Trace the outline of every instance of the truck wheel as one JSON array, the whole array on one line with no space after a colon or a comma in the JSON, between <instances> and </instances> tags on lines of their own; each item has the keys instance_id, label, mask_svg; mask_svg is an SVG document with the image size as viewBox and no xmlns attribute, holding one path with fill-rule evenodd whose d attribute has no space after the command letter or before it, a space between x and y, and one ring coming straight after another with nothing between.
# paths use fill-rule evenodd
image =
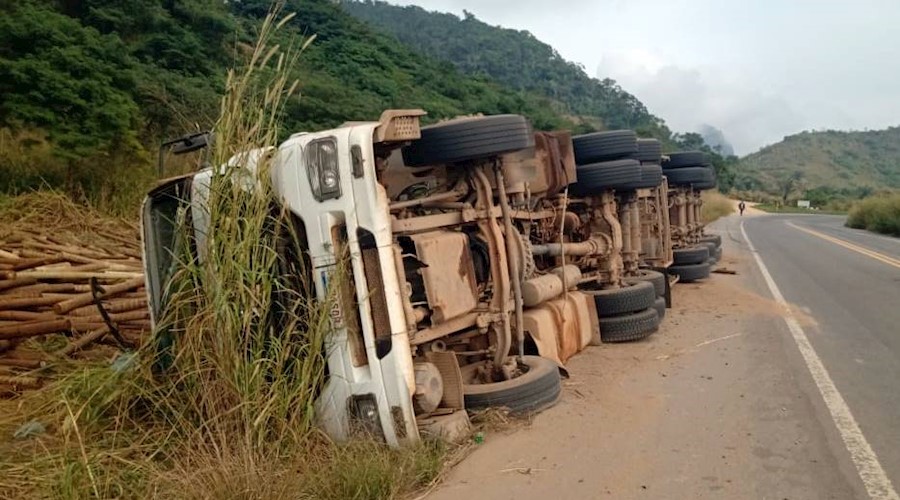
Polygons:
<instances>
[{"instance_id":1,"label":"truck wheel","mask_svg":"<svg viewBox=\"0 0 900 500\"><path fill-rule=\"evenodd\" d=\"M630 157L638 151L637 137L635 132L631 130L614 130L580 135L572 138L576 164L581 165Z\"/></svg>"},{"instance_id":2,"label":"truck wheel","mask_svg":"<svg viewBox=\"0 0 900 500\"><path fill-rule=\"evenodd\" d=\"M686 265L704 263L709 259L710 255L708 247L705 244L688 248L676 249L673 252L673 265Z\"/></svg>"},{"instance_id":3,"label":"truck wheel","mask_svg":"<svg viewBox=\"0 0 900 500\"><path fill-rule=\"evenodd\" d=\"M632 283L640 281L650 282L653 286L657 297L661 297L665 295L666 278L662 273L647 269L639 269L637 276L630 276L625 278L626 283Z\"/></svg>"},{"instance_id":4,"label":"truck wheel","mask_svg":"<svg viewBox=\"0 0 900 500\"><path fill-rule=\"evenodd\" d=\"M421 137L402 149L404 164L413 167L455 163L491 157L528 148L535 145L530 125L524 117L519 115L496 115L483 117L458 119L421 128Z\"/></svg>"},{"instance_id":5,"label":"truck wheel","mask_svg":"<svg viewBox=\"0 0 900 500\"><path fill-rule=\"evenodd\" d=\"M558 366L553 361L536 356L524 356L523 361L528 370L516 378L500 382L483 384L464 384L463 388L466 410L476 410L494 407L506 407L513 413L534 413L550 407L557 402L561 393L561 384ZM471 381L479 364L475 363L461 368L463 379Z\"/></svg>"},{"instance_id":6,"label":"truck wheel","mask_svg":"<svg viewBox=\"0 0 900 500\"><path fill-rule=\"evenodd\" d=\"M580 166L576 169L577 182L570 186L570 193L576 196L588 196L609 189L621 189L621 186L641 182L641 176L640 164L637 160L626 159L591 164Z\"/></svg>"},{"instance_id":7,"label":"truck wheel","mask_svg":"<svg viewBox=\"0 0 900 500\"><path fill-rule=\"evenodd\" d=\"M709 158L705 153L698 151L685 151L668 154L669 160L662 166L667 169L676 168L699 166L709 163Z\"/></svg>"},{"instance_id":8,"label":"truck wheel","mask_svg":"<svg viewBox=\"0 0 900 500\"><path fill-rule=\"evenodd\" d=\"M643 163L654 164L659 164L661 160L662 147L660 142L656 139L637 139L637 152L631 157Z\"/></svg>"},{"instance_id":9,"label":"truck wheel","mask_svg":"<svg viewBox=\"0 0 900 500\"><path fill-rule=\"evenodd\" d=\"M622 184L615 189L619 190L632 190L658 187L662 182L662 168L658 165L649 165L641 164L639 167L641 175L640 181Z\"/></svg>"},{"instance_id":10,"label":"truck wheel","mask_svg":"<svg viewBox=\"0 0 900 500\"><path fill-rule=\"evenodd\" d=\"M708 185L711 183L714 188L715 181L713 172L711 168L703 166L693 166L674 169L665 169L664 172L668 180L670 186Z\"/></svg>"},{"instance_id":11,"label":"truck wheel","mask_svg":"<svg viewBox=\"0 0 900 500\"><path fill-rule=\"evenodd\" d=\"M714 242L717 248L721 246L722 241L720 235L716 234L705 235L700 237L700 242Z\"/></svg>"},{"instance_id":12,"label":"truck wheel","mask_svg":"<svg viewBox=\"0 0 900 500\"><path fill-rule=\"evenodd\" d=\"M624 342L642 339L657 331L659 327L660 319L658 314L655 308L651 307L640 312L617 316L599 317L599 323L601 336L601 340L607 343Z\"/></svg>"},{"instance_id":13,"label":"truck wheel","mask_svg":"<svg viewBox=\"0 0 900 500\"><path fill-rule=\"evenodd\" d=\"M718 260L717 256L717 252L718 248L715 242L701 241L699 246L703 246L703 245L707 246L709 253L709 258L712 260Z\"/></svg>"},{"instance_id":14,"label":"truck wheel","mask_svg":"<svg viewBox=\"0 0 900 500\"><path fill-rule=\"evenodd\" d=\"M596 290L582 289L581 291L593 297L600 317L624 314L640 311L652 307L657 295L652 283L645 281L639 281L631 283L626 282L626 286L614 289Z\"/></svg>"},{"instance_id":15,"label":"truck wheel","mask_svg":"<svg viewBox=\"0 0 900 500\"><path fill-rule=\"evenodd\" d=\"M653 306L657 313L661 322L664 319L666 314L666 302L664 297L658 297L655 302Z\"/></svg>"},{"instance_id":16,"label":"truck wheel","mask_svg":"<svg viewBox=\"0 0 900 500\"><path fill-rule=\"evenodd\" d=\"M710 277L711 265L707 262L700 263L687 265L670 266L668 269L670 273L679 276L679 281L683 283L689 283Z\"/></svg>"}]
</instances>

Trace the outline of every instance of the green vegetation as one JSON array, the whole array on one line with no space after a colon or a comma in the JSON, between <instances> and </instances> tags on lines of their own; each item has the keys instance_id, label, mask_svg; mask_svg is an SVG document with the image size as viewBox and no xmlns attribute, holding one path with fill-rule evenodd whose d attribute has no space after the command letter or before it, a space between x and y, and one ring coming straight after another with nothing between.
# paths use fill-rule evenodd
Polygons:
<instances>
[{"instance_id":1,"label":"green vegetation","mask_svg":"<svg viewBox=\"0 0 900 500\"><path fill-rule=\"evenodd\" d=\"M224 90L226 69L248 49L272 0L225 2L214 0L81 0L0 0L4 14L0 19L0 192L13 194L44 187L56 188L108 213L134 215L139 200L156 179L155 156L160 141L187 132L210 129L218 113L218 99ZM582 132L605 128L635 128L643 136L660 138L668 149L707 148L698 134L672 135L663 122L611 80L595 80L528 33L491 27L469 16L465 19L378 4L337 4L328 0L284 0L285 10L298 13L275 38L284 46L305 43L314 36L302 59L288 71L299 83L299 94L286 102L281 138L292 132L333 127L349 120L375 120L383 109L419 107L429 111L428 121L475 113L522 113L539 129L567 128ZM347 14L345 7L356 13L361 9L421 17L431 29L416 29L419 38L404 43ZM730 159L713 158L723 188L730 186Z\"/></svg>"},{"instance_id":2,"label":"green vegetation","mask_svg":"<svg viewBox=\"0 0 900 500\"><path fill-rule=\"evenodd\" d=\"M155 177L153 166L156 147L162 139L211 127L218 112L218 99L224 89L224 72L251 42L270 5L270 0L217 1L205 0L165 1L161 0L3 1L0 22L0 192L16 193L45 185L62 189L107 211L133 214L137 201ZM376 119L384 108L426 108L431 120L472 113L523 113L539 128L548 129L573 126L545 98L464 76L450 65L432 61L347 15L340 7L326 0L287 0L285 10L299 13L276 37L285 47L310 34L316 37L300 62L290 69L290 76L300 82L300 94L287 102L282 137L292 132L337 126L344 121Z\"/></svg>"},{"instance_id":3,"label":"green vegetation","mask_svg":"<svg viewBox=\"0 0 900 500\"><path fill-rule=\"evenodd\" d=\"M430 12L416 6L396 6L384 2L344 0L340 3L351 14L395 37L406 46L454 66L464 73L479 79L491 79L516 90L544 96L554 111L568 117L577 123L574 132L579 133L608 129L635 129L640 136L656 138L662 141L666 151L701 150L708 153L718 174L720 190L731 188L732 170L738 158L724 156L707 145L699 133L673 134L661 119L651 114L641 102L610 79L598 80L587 75L583 67L565 60L551 47L527 32L487 25L467 11L462 19L450 13Z\"/></svg>"},{"instance_id":4,"label":"green vegetation","mask_svg":"<svg viewBox=\"0 0 900 500\"><path fill-rule=\"evenodd\" d=\"M562 113L587 118L586 124L612 129L619 128L637 129L642 135L669 140L670 134L662 120L652 115L638 99L625 91L611 79L599 80L589 77L581 66L565 60L550 46L540 41L528 32L490 26L466 11L464 19L448 13L430 12L416 6L401 7L378 1L346 1L342 4L348 12L397 37L401 42L439 60L450 62L466 74L494 80L511 88L551 97L557 102L556 109Z\"/></svg>"},{"instance_id":5,"label":"green vegetation","mask_svg":"<svg viewBox=\"0 0 900 500\"><path fill-rule=\"evenodd\" d=\"M900 193L894 193L885 195L866 198L856 203L851 210L846 223L847 227L862 229L895 236L900 236Z\"/></svg>"},{"instance_id":6,"label":"green vegetation","mask_svg":"<svg viewBox=\"0 0 900 500\"><path fill-rule=\"evenodd\" d=\"M269 158L263 157L257 165L256 178L248 184L242 164L214 173L210 186L207 251L201 263L187 247L176 250L179 267L168 288L166 309L154 337L140 351L120 355L113 363L77 364L63 361L44 368L63 374L58 382L13 401L0 401L0 457L4 498L268 498L381 499L407 494L431 483L443 469L447 447L438 441L392 450L365 434L347 444L335 444L315 429L315 400L326 380L324 338L329 329L332 298L313 300L300 273L278 272L290 261L284 252L299 248L298 239L273 206L277 206L267 171ZM281 131L279 125L294 86L288 70L298 61L296 44L279 54L274 13L263 22L256 46L250 46L244 71L227 73L212 155L218 165L235 153L272 143ZM340 270L332 283L340 283Z\"/></svg>"},{"instance_id":7,"label":"green vegetation","mask_svg":"<svg viewBox=\"0 0 900 500\"><path fill-rule=\"evenodd\" d=\"M735 184L736 189L748 191L763 191L780 195L785 202L789 198L809 199L814 206L823 206L830 201L859 199L886 188L900 188L900 126L879 131L849 132L828 131L822 132L805 132L787 137L782 141L741 159Z\"/></svg>"}]
</instances>

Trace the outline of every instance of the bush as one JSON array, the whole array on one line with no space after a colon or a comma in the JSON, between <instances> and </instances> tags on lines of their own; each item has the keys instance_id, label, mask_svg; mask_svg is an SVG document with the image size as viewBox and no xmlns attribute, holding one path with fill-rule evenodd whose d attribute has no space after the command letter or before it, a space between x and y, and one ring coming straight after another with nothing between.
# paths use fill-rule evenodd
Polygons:
<instances>
[{"instance_id":1,"label":"bush","mask_svg":"<svg viewBox=\"0 0 900 500\"><path fill-rule=\"evenodd\" d=\"M894 194L866 198L855 204L851 210L846 223L847 227L862 229L895 236L900 236L900 193L892 193Z\"/></svg>"},{"instance_id":2,"label":"bush","mask_svg":"<svg viewBox=\"0 0 900 500\"><path fill-rule=\"evenodd\" d=\"M703 204L701 207L701 215L703 222L707 224L712 222L719 218L729 215L734 212L734 205L731 199L728 198L717 191L706 191L702 193Z\"/></svg>"}]
</instances>

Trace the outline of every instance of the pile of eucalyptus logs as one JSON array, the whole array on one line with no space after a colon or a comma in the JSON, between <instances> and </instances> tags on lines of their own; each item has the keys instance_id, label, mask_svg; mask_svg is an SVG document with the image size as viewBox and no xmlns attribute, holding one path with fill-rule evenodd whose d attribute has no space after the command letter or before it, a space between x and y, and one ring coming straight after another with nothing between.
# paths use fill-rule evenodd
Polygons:
<instances>
[{"instance_id":1,"label":"pile of eucalyptus logs","mask_svg":"<svg viewBox=\"0 0 900 500\"><path fill-rule=\"evenodd\" d=\"M39 228L18 229L0 236L0 394L38 387L43 383L42 369L57 360L73 357L106 357L115 355L117 350L135 348L146 337L151 327L144 285L139 242L135 232L127 235L101 228L89 243L65 237L65 233L49 234Z\"/></svg>"}]
</instances>

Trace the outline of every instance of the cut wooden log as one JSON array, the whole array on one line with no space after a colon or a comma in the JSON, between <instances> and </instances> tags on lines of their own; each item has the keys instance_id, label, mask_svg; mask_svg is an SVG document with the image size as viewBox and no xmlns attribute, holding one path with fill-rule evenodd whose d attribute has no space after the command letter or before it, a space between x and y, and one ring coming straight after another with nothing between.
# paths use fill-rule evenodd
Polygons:
<instances>
[{"instance_id":1,"label":"cut wooden log","mask_svg":"<svg viewBox=\"0 0 900 500\"><path fill-rule=\"evenodd\" d=\"M137 277L133 277L125 282L105 287L105 293L98 295L100 299L110 298L122 293L131 291L144 285L144 278L142 274ZM89 292L77 296L71 299L56 304L52 309L59 314L63 314L76 308L92 303L94 299L91 293Z\"/></svg>"},{"instance_id":2,"label":"cut wooden log","mask_svg":"<svg viewBox=\"0 0 900 500\"><path fill-rule=\"evenodd\" d=\"M0 296L0 310L6 310L25 309L43 306L50 306L58 303L60 299L54 298L21 298L23 299L14 298L10 299Z\"/></svg>"},{"instance_id":3,"label":"cut wooden log","mask_svg":"<svg viewBox=\"0 0 900 500\"><path fill-rule=\"evenodd\" d=\"M68 356L88 346L94 342L100 339L104 336L109 333L109 327L104 325L103 327L91 331L71 342L64 348L56 352L56 355L61 356Z\"/></svg>"},{"instance_id":4,"label":"cut wooden log","mask_svg":"<svg viewBox=\"0 0 900 500\"><path fill-rule=\"evenodd\" d=\"M52 311L44 312L23 311L13 310L0 310L0 320L27 321L55 319L58 317Z\"/></svg>"},{"instance_id":5,"label":"cut wooden log","mask_svg":"<svg viewBox=\"0 0 900 500\"><path fill-rule=\"evenodd\" d=\"M33 277L13 277L13 278L0 281L0 290L4 290L30 285L37 283L37 279Z\"/></svg>"},{"instance_id":6,"label":"cut wooden log","mask_svg":"<svg viewBox=\"0 0 900 500\"><path fill-rule=\"evenodd\" d=\"M14 390L21 389L37 389L42 386L42 382L37 377L21 376L14 376L0 375L0 385L11 386Z\"/></svg>"},{"instance_id":7,"label":"cut wooden log","mask_svg":"<svg viewBox=\"0 0 900 500\"><path fill-rule=\"evenodd\" d=\"M21 323L14 325L0 327L0 340L6 340L24 338L59 332L69 330L71 324L68 319L56 319L52 320L40 320Z\"/></svg>"},{"instance_id":8,"label":"cut wooden log","mask_svg":"<svg viewBox=\"0 0 900 500\"><path fill-rule=\"evenodd\" d=\"M22 271L59 263L66 261L60 256L51 256L53 257L48 257L25 260L15 265L13 270L18 271Z\"/></svg>"},{"instance_id":9,"label":"cut wooden log","mask_svg":"<svg viewBox=\"0 0 900 500\"><path fill-rule=\"evenodd\" d=\"M31 370L40 368L46 365L46 360L29 358L29 359L13 357L6 356L8 357L0 357L0 366L7 366Z\"/></svg>"},{"instance_id":10,"label":"cut wooden log","mask_svg":"<svg viewBox=\"0 0 900 500\"><path fill-rule=\"evenodd\" d=\"M105 281L112 280L130 279L144 276L143 273L137 272L118 271L100 272L55 271L27 271L23 272L19 272L18 276L32 277L43 280L87 280L94 278Z\"/></svg>"},{"instance_id":11,"label":"cut wooden log","mask_svg":"<svg viewBox=\"0 0 900 500\"><path fill-rule=\"evenodd\" d=\"M134 299L117 299L109 301L104 301L104 307L108 313L118 313L136 310L146 310L149 317L148 302L146 298ZM93 316L98 314L96 306L90 305L69 311L69 314L73 316Z\"/></svg>"}]
</instances>

